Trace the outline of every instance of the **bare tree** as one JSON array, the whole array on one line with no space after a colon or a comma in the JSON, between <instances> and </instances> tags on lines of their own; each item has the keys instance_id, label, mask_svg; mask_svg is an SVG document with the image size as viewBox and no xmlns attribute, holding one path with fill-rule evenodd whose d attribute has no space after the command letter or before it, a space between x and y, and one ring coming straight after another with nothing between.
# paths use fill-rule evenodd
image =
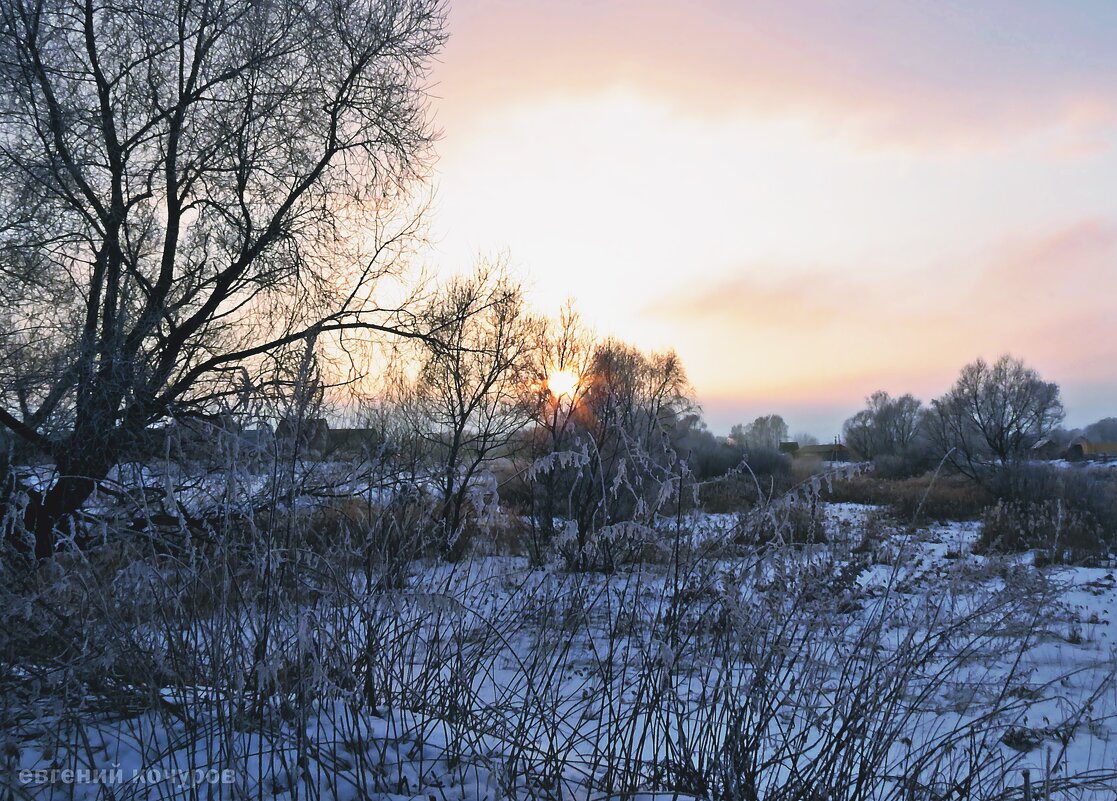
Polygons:
<instances>
[{"instance_id":1,"label":"bare tree","mask_svg":"<svg viewBox=\"0 0 1117 801\"><path fill-rule=\"evenodd\" d=\"M987 468L1008 465L1020 459L1031 445L1050 431L1064 418L1058 384L1043 381L1037 372L1018 359L1004 354L992 366L980 359L964 367L952 389L942 397L933 401L927 417L928 432L936 446L956 469L975 480L982 481Z\"/></svg>"},{"instance_id":2,"label":"bare tree","mask_svg":"<svg viewBox=\"0 0 1117 801\"><path fill-rule=\"evenodd\" d=\"M422 84L427 63L444 38L440 0L170 0L160 3L106 4L83 0L6 0L0 7L0 296L14 333L0 340L0 423L53 458L60 476L46 493L30 492L25 517L40 557L52 552L52 528L72 515L152 421L212 403L248 377L260 355L314 335L324 341L371 332L414 333L404 308L372 298L377 279L395 275L417 225L406 188L423 175L431 139Z\"/></svg>"},{"instance_id":3,"label":"bare tree","mask_svg":"<svg viewBox=\"0 0 1117 801\"><path fill-rule=\"evenodd\" d=\"M801 446L811 446L820 444L819 438L813 434L805 431L801 431L792 435L792 441Z\"/></svg>"},{"instance_id":4,"label":"bare tree","mask_svg":"<svg viewBox=\"0 0 1117 801\"><path fill-rule=\"evenodd\" d=\"M538 340L539 321L526 312L521 287L510 279L501 266L481 265L471 276L452 280L431 302L423 314L433 335L423 348L418 375L409 386L404 405L410 413L416 435L427 440L439 458L443 554L452 558L460 557L469 541L462 534L466 509L481 471L496 460L509 457L515 436L525 428L531 413L523 401L532 349Z\"/></svg>"},{"instance_id":5,"label":"bare tree","mask_svg":"<svg viewBox=\"0 0 1117 801\"><path fill-rule=\"evenodd\" d=\"M922 412L922 403L910 393L894 398L884 391L877 391L866 399L866 407L850 418L843 424L843 436L847 445L867 460L882 456L904 456L914 445L919 435Z\"/></svg>"},{"instance_id":6,"label":"bare tree","mask_svg":"<svg viewBox=\"0 0 1117 801\"><path fill-rule=\"evenodd\" d=\"M585 327L572 303L568 302L561 310L557 319L544 321L538 332L538 338L530 368L531 374L528 387L536 424L543 433L543 453L554 453L563 450L574 427L576 417L590 384L588 378L596 344L593 336Z\"/></svg>"}]
</instances>

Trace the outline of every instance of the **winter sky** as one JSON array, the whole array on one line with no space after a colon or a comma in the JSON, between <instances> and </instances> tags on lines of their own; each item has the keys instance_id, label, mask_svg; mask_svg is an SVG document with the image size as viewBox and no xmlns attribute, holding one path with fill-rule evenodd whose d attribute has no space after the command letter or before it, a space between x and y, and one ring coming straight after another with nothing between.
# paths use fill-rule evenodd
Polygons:
<instances>
[{"instance_id":1,"label":"winter sky","mask_svg":"<svg viewBox=\"0 0 1117 801\"><path fill-rule=\"evenodd\" d=\"M466 267L476 253L507 253L540 308L551 312L571 296L594 327L644 346L677 348L715 432L762 413L780 412L798 429L829 438L873 389L915 393L925 400L946 390L964 362L1010 350L1062 385L1071 425L1117 412L1117 2L1005 2L638 0L457 0L450 10L450 40L432 76L436 124L441 128L432 232L439 264Z\"/></svg>"}]
</instances>

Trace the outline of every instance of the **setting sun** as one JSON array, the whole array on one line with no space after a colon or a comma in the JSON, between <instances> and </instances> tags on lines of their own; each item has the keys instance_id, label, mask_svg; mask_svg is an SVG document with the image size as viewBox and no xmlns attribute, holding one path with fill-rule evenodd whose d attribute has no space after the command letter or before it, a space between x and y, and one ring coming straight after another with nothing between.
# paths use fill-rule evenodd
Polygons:
<instances>
[{"instance_id":1,"label":"setting sun","mask_svg":"<svg viewBox=\"0 0 1117 801\"><path fill-rule=\"evenodd\" d=\"M547 381L547 388L554 397L572 396L578 386L580 379L576 374L569 370L561 369L550 372Z\"/></svg>"}]
</instances>

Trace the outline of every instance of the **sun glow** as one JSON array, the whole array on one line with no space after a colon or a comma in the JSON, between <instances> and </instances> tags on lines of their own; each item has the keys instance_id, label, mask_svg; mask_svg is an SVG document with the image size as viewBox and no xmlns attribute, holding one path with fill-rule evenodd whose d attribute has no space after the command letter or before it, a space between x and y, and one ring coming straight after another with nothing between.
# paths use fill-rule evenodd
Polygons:
<instances>
[{"instance_id":1,"label":"sun glow","mask_svg":"<svg viewBox=\"0 0 1117 801\"><path fill-rule=\"evenodd\" d=\"M553 370L548 376L547 381L547 387L552 396L559 398L564 396L569 397L573 395L579 385L580 379L576 374L569 370L561 369Z\"/></svg>"}]
</instances>

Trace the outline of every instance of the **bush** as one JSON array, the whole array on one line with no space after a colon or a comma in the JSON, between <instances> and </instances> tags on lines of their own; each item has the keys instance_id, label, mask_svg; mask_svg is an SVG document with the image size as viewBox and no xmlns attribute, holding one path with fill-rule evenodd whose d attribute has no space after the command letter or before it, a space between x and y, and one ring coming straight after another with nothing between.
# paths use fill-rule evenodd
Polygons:
<instances>
[{"instance_id":1,"label":"bush","mask_svg":"<svg viewBox=\"0 0 1117 801\"><path fill-rule=\"evenodd\" d=\"M791 458L775 449L769 448L753 448L748 450L745 456L745 462L753 473L758 477L777 477L781 479L789 478L791 474Z\"/></svg>"},{"instance_id":2,"label":"bush","mask_svg":"<svg viewBox=\"0 0 1117 801\"><path fill-rule=\"evenodd\" d=\"M726 475L739 466L743 454L741 448L718 441L710 435L693 444L686 453L686 459L690 468L699 479L708 479Z\"/></svg>"},{"instance_id":3,"label":"bush","mask_svg":"<svg viewBox=\"0 0 1117 801\"><path fill-rule=\"evenodd\" d=\"M872 461L874 468L874 472L879 478L894 479L905 479L920 475L929 469L928 459L925 453L919 452L913 450L902 454L884 454L876 456Z\"/></svg>"},{"instance_id":4,"label":"bush","mask_svg":"<svg viewBox=\"0 0 1117 801\"><path fill-rule=\"evenodd\" d=\"M705 511L715 513L731 513L749 510L771 498L786 492L801 480L796 474L790 457L771 448L757 448L749 450L744 460L745 467L714 479L703 482L699 487L699 503Z\"/></svg>"},{"instance_id":5,"label":"bush","mask_svg":"<svg viewBox=\"0 0 1117 801\"><path fill-rule=\"evenodd\" d=\"M809 481L812 477L829 472L833 469L825 466L820 458L813 456L800 456L793 459L791 465L791 479L794 486Z\"/></svg>"},{"instance_id":6,"label":"bush","mask_svg":"<svg viewBox=\"0 0 1117 801\"><path fill-rule=\"evenodd\" d=\"M1041 503L1060 503L1068 510L1084 514L1100 527L1103 538L1111 545L1117 542L1117 479L1100 471L1085 469L1061 469L1050 466L1024 463L1000 469L989 477L988 483L993 493L1002 501L1028 504Z\"/></svg>"},{"instance_id":7,"label":"bush","mask_svg":"<svg viewBox=\"0 0 1117 801\"><path fill-rule=\"evenodd\" d=\"M653 555L657 547L658 536L656 531L650 527L631 521L625 521L602 527L586 536L583 542L579 542L576 525L570 524L556 539L556 548L565 569L572 572L591 571L612 574L622 565L638 564L649 556L653 557L647 561L658 561Z\"/></svg>"},{"instance_id":8,"label":"bush","mask_svg":"<svg viewBox=\"0 0 1117 801\"><path fill-rule=\"evenodd\" d=\"M756 504L759 498L756 483L750 475L735 473L724 477L702 483L699 487L699 499L701 506L705 511L713 513L732 513L752 509Z\"/></svg>"},{"instance_id":9,"label":"bush","mask_svg":"<svg viewBox=\"0 0 1117 801\"><path fill-rule=\"evenodd\" d=\"M924 476L897 482L896 497L893 504L901 518L914 520L918 516L920 521L933 520L972 520L978 518L993 500L989 493L971 481L961 476L939 477Z\"/></svg>"},{"instance_id":10,"label":"bush","mask_svg":"<svg viewBox=\"0 0 1117 801\"><path fill-rule=\"evenodd\" d=\"M1037 556L1037 564L1085 564L1096 565L1109 556L1109 548L1102 534L1102 529L1089 513L1069 509L1060 501L1045 500L1037 502L1013 501L1000 501L986 511L982 518L982 532L974 548L974 553L1041 551Z\"/></svg>"}]
</instances>

